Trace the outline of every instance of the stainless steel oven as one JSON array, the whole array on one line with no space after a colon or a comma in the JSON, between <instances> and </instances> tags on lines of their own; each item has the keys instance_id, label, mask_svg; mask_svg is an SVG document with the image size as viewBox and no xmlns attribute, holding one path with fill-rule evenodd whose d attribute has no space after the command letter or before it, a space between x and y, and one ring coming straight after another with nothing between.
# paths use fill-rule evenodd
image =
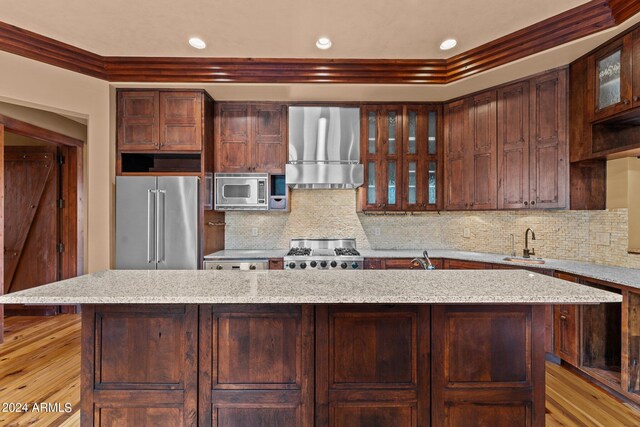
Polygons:
<instances>
[{"instance_id":1,"label":"stainless steel oven","mask_svg":"<svg viewBox=\"0 0 640 427\"><path fill-rule=\"evenodd\" d=\"M215 173L215 210L268 210L269 182L269 176L265 173Z\"/></svg>"}]
</instances>

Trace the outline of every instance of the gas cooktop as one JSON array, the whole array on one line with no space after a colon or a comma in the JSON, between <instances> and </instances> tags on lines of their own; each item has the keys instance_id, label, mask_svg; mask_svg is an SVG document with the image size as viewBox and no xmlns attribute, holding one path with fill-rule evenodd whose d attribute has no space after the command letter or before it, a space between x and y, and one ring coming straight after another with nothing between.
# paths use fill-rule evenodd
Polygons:
<instances>
[{"instance_id":1,"label":"gas cooktop","mask_svg":"<svg viewBox=\"0 0 640 427\"><path fill-rule=\"evenodd\" d=\"M298 269L325 269L350 270L363 268L363 258L357 250L355 239L291 239L290 246L290 250L284 258L285 269L289 270Z\"/></svg>"}]
</instances>

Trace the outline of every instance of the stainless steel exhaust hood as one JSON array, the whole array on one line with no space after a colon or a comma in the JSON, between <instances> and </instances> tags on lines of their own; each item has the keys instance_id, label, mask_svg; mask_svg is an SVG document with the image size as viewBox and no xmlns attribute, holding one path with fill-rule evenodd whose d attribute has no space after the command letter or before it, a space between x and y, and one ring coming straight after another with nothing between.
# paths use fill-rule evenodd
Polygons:
<instances>
[{"instance_id":1,"label":"stainless steel exhaust hood","mask_svg":"<svg viewBox=\"0 0 640 427\"><path fill-rule=\"evenodd\" d=\"M289 158L286 168L286 184L293 188L334 189L355 188L361 186L365 180L363 166L359 164L360 124L360 108L290 106L289 111Z\"/></svg>"}]
</instances>

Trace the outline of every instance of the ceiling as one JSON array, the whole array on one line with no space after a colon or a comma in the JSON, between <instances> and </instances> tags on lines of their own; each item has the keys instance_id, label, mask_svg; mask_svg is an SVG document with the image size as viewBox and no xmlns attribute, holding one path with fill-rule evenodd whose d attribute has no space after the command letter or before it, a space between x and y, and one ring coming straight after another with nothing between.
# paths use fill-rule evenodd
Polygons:
<instances>
[{"instance_id":1,"label":"ceiling","mask_svg":"<svg viewBox=\"0 0 640 427\"><path fill-rule=\"evenodd\" d=\"M299 0L193 0L189 2L170 0L2 0L0 20L104 56L121 56L299 58L372 58L403 59L448 58L588 2L584 0L493 0L489 1L459 0L446 2L433 0L402 0L398 2L374 0L325 0L321 1ZM330 36L334 46L325 52L317 49L314 43L319 36ZM192 49L186 42L191 36L197 36L208 42L205 50ZM440 41L451 36L460 42L453 50L444 52L439 49Z\"/></svg>"}]
</instances>

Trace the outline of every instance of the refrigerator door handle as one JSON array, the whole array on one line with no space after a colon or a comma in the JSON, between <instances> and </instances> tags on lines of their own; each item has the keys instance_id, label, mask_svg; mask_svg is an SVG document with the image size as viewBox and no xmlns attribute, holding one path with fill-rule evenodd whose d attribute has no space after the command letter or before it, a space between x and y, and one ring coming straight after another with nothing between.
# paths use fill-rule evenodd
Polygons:
<instances>
[{"instance_id":1,"label":"refrigerator door handle","mask_svg":"<svg viewBox=\"0 0 640 427\"><path fill-rule=\"evenodd\" d=\"M154 254L156 250L155 245L155 239L156 241L154 226L154 217L153 212L156 205L155 201L156 195L155 196L156 190L152 190L148 189L147 192L147 262L151 263L155 262Z\"/></svg>"},{"instance_id":2,"label":"refrigerator door handle","mask_svg":"<svg viewBox=\"0 0 640 427\"><path fill-rule=\"evenodd\" d=\"M156 190L156 257L157 263L165 262L165 214L166 192L165 190Z\"/></svg>"}]
</instances>

